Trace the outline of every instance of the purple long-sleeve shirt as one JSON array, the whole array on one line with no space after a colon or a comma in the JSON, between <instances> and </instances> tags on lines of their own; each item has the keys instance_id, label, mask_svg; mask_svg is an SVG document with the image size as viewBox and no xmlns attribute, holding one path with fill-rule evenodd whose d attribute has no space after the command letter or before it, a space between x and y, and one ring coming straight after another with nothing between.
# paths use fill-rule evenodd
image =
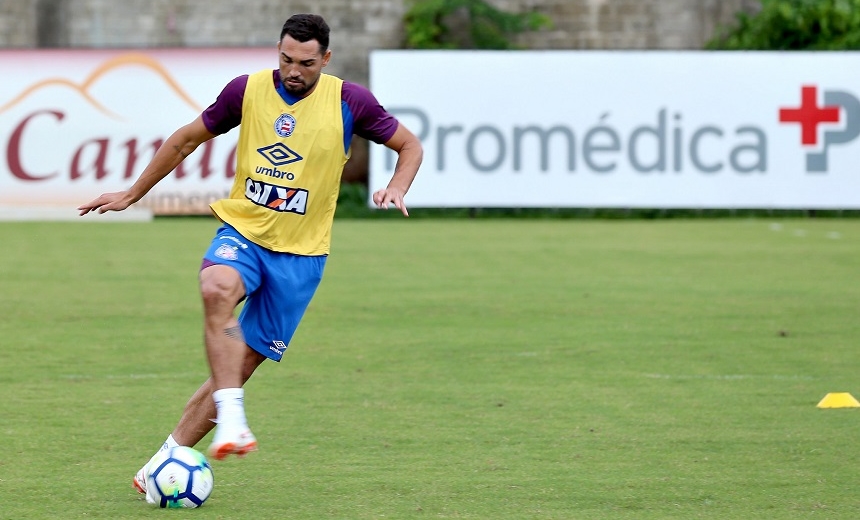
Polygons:
<instances>
[{"instance_id":1,"label":"purple long-sleeve shirt","mask_svg":"<svg viewBox=\"0 0 860 520\"><path fill-rule=\"evenodd\" d=\"M394 134L398 126L397 120L382 107L372 93L365 87L344 80L342 91L342 110L344 125L344 149L348 150L353 134L380 144L387 142ZM248 75L243 75L233 79L226 85L213 104L208 107L202 114L203 123L212 134L219 135L227 132L241 123L243 99ZM279 80L279 72L276 68L273 72L273 88L277 87ZM290 99L284 98L285 102L291 104L299 100L299 98Z\"/></svg>"}]
</instances>

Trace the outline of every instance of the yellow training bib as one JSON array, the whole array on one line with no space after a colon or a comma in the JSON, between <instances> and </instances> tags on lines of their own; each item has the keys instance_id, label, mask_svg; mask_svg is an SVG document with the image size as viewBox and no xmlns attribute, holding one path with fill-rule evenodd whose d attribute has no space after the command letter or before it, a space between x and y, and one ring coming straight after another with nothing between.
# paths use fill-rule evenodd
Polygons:
<instances>
[{"instance_id":1,"label":"yellow training bib","mask_svg":"<svg viewBox=\"0 0 860 520\"><path fill-rule=\"evenodd\" d=\"M290 106L284 101L274 86L272 69L249 75L244 95L237 153L236 175L228 198L212 203L211 208L217 217L235 228L246 238L270 250L310 256L328 254L330 249L331 229L343 168L349 156L344 149L344 133L341 103L342 80L322 73L314 92Z\"/></svg>"}]
</instances>

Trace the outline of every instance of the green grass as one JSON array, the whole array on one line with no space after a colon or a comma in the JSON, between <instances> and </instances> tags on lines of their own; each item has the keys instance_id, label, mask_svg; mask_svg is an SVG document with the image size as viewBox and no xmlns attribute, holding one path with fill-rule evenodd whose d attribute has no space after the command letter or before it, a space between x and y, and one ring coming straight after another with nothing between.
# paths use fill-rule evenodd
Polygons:
<instances>
[{"instance_id":1,"label":"green grass","mask_svg":"<svg viewBox=\"0 0 860 520\"><path fill-rule=\"evenodd\" d=\"M188 517L234 519L642 519L859 518L857 409L821 410L815 406L827 392L850 392L859 397L860 219L753 219L624 221L479 219L337 220L326 276L282 364L265 363L246 387L246 408L262 450L244 459L213 463L217 485L209 502L198 511L159 511L143 503L130 487L131 477L169 434L188 396L206 376L196 272L216 225L209 219L160 219L148 224L2 223L0 229L4 254L0 264L0 519Z\"/></svg>"}]
</instances>

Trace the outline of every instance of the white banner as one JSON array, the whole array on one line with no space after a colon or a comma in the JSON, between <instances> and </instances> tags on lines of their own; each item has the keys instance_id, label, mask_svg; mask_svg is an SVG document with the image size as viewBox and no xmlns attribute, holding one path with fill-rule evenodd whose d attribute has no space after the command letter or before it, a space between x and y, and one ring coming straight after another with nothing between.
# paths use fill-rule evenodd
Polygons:
<instances>
[{"instance_id":1,"label":"white banner","mask_svg":"<svg viewBox=\"0 0 860 520\"><path fill-rule=\"evenodd\" d=\"M413 207L631 207L676 208L860 208L860 52L681 52L557 51L374 51L371 56L371 87L382 104L423 140L425 153L423 165L406 202ZM386 186L396 155L382 147L371 148L370 191Z\"/></svg>"},{"instance_id":2,"label":"white banner","mask_svg":"<svg viewBox=\"0 0 860 520\"><path fill-rule=\"evenodd\" d=\"M152 157L156 148L176 129L190 122L215 100L223 87L236 76L278 66L277 50L274 45L270 48L241 49L109 50L0 51L0 144L5 152L0 167L0 206L74 208L104 192L123 190L132 184ZM237 129L200 146L180 167L161 182L138 204L158 213L208 213L208 203L227 195L234 175Z\"/></svg>"}]
</instances>

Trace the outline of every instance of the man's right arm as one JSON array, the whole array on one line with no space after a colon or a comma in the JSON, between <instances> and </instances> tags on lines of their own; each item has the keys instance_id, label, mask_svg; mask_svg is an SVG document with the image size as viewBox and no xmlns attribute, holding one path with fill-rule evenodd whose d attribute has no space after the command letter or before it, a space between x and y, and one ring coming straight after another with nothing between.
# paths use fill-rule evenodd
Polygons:
<instances>
[{"instance_id":1,"label":"man's right arm","mask_svg":"<svg viewBox=\"0 0 860 520\"><path fill-rule=\"evenodd\" d=\"M142 198L160 181L172 171L202 143L216 137L207 128L199 115L195 120L175 131L158 149L150 162L133 185L128 190L103 194L92 201L77 208L81 216L93 211L100 213L108 211L122 211Z\"/></svg>"}]
</instances>

